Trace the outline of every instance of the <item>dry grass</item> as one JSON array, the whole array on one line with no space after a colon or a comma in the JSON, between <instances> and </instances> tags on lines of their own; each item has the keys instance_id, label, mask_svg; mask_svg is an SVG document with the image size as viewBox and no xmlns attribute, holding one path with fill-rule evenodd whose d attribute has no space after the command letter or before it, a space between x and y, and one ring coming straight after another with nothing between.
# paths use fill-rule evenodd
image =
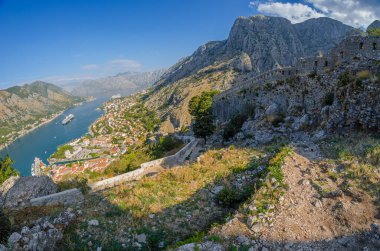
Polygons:
<instances>
[{"instance_id":1,"label":"dry grass","mask_svg":"<svg viewBox=\"0 0 380 251\"><path fill-rule=\"evenodd\" d=\"M350 183L374 196L380 197L380 139L374 137L366 134L356 134L349 137L335 137L324 143L322 147L327 157L329 157L332 162L340 164L340 166L343 170L337 175L348 179Z\"/></svg>"},{"instance_id":2,"label":"dry grass","mask_svg":"<svg viewBox=\"0 0 380 251\"><path fill-rule=\"evenodd\" d=\"M252 157L259 155L259 152L251 149L237 149L229 150L212 150L205 153L200 162L187 166L166 171L155 177L148 177L141 180L133 187L120 186L105 193L105 196L109 198L110 202L117 205L126 210L130 210L135 217L141 217L153 213L158 213L165 209L183 202L190 198L200 189L211 183L224 179L233 173L247 169Z\"/></svg>"}]
</instances>

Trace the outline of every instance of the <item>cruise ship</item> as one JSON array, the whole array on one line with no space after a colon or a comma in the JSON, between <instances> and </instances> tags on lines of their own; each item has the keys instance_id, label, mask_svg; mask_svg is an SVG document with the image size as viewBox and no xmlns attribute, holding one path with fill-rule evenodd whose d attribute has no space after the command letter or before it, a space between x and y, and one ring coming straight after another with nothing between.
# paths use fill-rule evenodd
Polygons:
<instances>
[{"instance_id":1,"label":"cruise ship","mask_svg":"<svg viewBox=\"0 0 380 251\"><path fill-rule=\"evenodd\" d=\"M65 125L69 123L73 120L75 116L73 114L69 114L69 115L65 117L66 118L62 120L62 125Z\"/></svg>"}]
</instances>

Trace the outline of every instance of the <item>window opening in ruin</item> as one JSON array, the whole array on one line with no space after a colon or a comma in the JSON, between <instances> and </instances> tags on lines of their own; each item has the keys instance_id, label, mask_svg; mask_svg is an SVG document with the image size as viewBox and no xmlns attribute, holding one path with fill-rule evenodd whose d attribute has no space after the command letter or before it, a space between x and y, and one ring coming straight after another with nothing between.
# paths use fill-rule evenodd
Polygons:
<instances>
[{"instance_id":1,"label":"window opening in ruin","mask_svg":"<svg viewBox=\"0 0 380 251\"><path fill-rule=\"evenodd\" d=\"M364 43L362 41L359 46L360 49L363 49L364 45Z\"/></svg>"},{"instance_id":2,"label":"window opening in ruin","mask_svg":"<svg viewBox=\"0 0 380 251\"><path fill-rule=\"evenodd\" d=\"M373 50L377 50L377 43L373 43Z\"/></svg>"}]
</instances>

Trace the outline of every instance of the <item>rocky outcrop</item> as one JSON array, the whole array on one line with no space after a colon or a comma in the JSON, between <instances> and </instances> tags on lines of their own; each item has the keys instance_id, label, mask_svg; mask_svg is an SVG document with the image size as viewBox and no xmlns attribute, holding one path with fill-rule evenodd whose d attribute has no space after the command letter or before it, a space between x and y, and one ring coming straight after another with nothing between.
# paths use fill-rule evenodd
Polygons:
<instances>
[{"instance_id":1,"label":"rocky outcrop","mask_svg":"<svg viewBox=\"0 0 380 251\"><path fill-rule=\"evenodd\" d=\"M325 18L312 19L299 24L291 24L289 20L279 17L271 17L259 15L251 17L239 17L235 22L230 32L228 39L223 41L210 42L202 46L192 55L183 59L171 68L168 71L157 84L157 86L165 85L196 73L201 69L216 63L225 62L238 57L243 53L249 56L252 67L252 71L256 74L277 68L293 65L299 57L312 56L319 52L326 53L343 39L354 31L353 28L333 19Z\"/></svg>"},{"instance_id":2,"label":"rocky outcrop","mask_svg":"<svg viewBox=\"0 0 380 251\"><path fill-rule=\"evenodd\" d=\"M31 226L24 226L20 232L15 232L11 234L8 240L7 246L8 250L54 250L57 242L63 238L63 230L79 215L81 215L81 211L75 211L69 207L65 212L61 213L55 218L45 217L39 219L33 222Z\"/></svg>"},{"instance_id":3,"label":"rocky outcrop","mask_svg":"<svg viewBox=\"0 0 380 251\"><path fill-rule=\"evenodd\" d=\"M330 18L322 17L323 18L311 19L305 21L305 22L294 24L294 26L298 34L298 36L303 46L304 51L306 56L314 56L320 54L325 54L329 52L329 50L337 45L345 38L350 34L351 36L353 32L357 32L352 27Z\"/></svg>"},{"instance_id":4,"label":"rocky outcrop","mask_svg":"<svg viewBox=\"0 0 380 251\"><path fill-rule=\"evenodd\" d=\"M0 207L11 208L15 208L28 206L31 199L55 193L58 191L58 187L52 180L52 179L46 176L36 177L35 175L30 177L12 177L5 181L0 188Z\"/></svg>"}]
</instances>

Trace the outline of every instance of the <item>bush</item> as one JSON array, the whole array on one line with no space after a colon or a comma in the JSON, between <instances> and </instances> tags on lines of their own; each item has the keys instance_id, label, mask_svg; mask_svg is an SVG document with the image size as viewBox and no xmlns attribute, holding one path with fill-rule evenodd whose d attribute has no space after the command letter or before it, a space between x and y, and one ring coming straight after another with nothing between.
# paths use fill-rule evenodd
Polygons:
<instances>
[{"instance_id":1,"label":"bush","mask_svg":"<svg viewBox=\"0 0 380 251\"><path fill-rule=\"evenodd\" d=\"M315 79L317 76L317 72L316 71L312 71L312 72L308 74L308 77L312 79Z\"/></svg>"},{"instance_id":2,"label":"bush","mask_svg":"<svg viewBox=\"0 0 380 251\"><path fill-rule=\"evenodd\" d=\"M182 141L170 136L166 136L168 137L160 137L159 142L156 143L149 146L149 150L154 158L161 158L165 156L165 154L173 150L182 146L183 144L183 142Z\"/></svg>"},{"instance_id":3,"label":"bush","mask_svg":"<svg viewBox=\"0 0 380 251\"><path fill-rule=\"evenodd\" d=\"M323 102L325 106L331 106L333 104L334 100L335 96L334 98L334 93L330 92L324 97L324 102Z\"/></svg>"},{"instance_id":4,"label":"bush","mask_svg":"<svg viewBox=\"0 0 380 251\"><path fill-rule=\"evenodd\" d=\"M352 77L350 73L350 72L347 71L343 73L339 78L338 87L342 87L346 86L352 81Z\"/></svg>"},{"instance_id":5,"label":"bush","mask_svg":"<svg viewBox=\"0 0 380 251\"><path fill-rule=\"evenodd\" d=\"M224 139L227 140L231 138L237 134L241 129L244 123L248 118L248 117L249 116L240 114L235 116L229 121L229 122L226 128L224 129L223 136Z\"/></svg>"},{"instance_id":6,"label":"bush","mask_svg":"<svg viewBox=\"0 0 380 251\"><path fill-rule=\"evenodd\" d=\"M216 198L217 202L227 208L236 208L239 204L243 202L248 198L250 194L248 190L244 191L240 191L239 189L233 187L228 186L224 188L217 194Z\"/></svg>"},{"instance_id":7,"label":"bush","mask_svg":"<svg viewBox=\"0 0 380 251\"><path fill-rule=\"evenodd\" d=\"M0 243L5 243L7 240L11 230L11 224L9 220L4 214L2 210L0 208Z\"/></svg>"},{"instance_id":8,"label":"bush","mask_svg":"<svg viewBox=\"0 0 380 251\"><path fill-rule=\"evenodd\" d=\"M375 28L368 30L368 34L371 36L380 36L380 28Z\"/></svg>"},{"instance_id":9,"label":"bush","mask_svg":"<svg viewBox=\"0 0 380 251\"><path fill-rule=\"evenodd\" d=\"M376 166L380 165L380 144L376 144L378 145L375 145L366 150L366 158L370 164Z\"/></svg>"},{"instance_id":10,"label":"bush","mask_svg":"<svg viewBox=\"0 0 380 251\"><path fill-rule=\"evenodd\" d=\"M0 158L0 185L12 176L18 176L19 174L19 172L12 167L13 161L8 155L4 158L5 159Z\"/></svg>"},{"instance_id":11,"label":"bush","mask_svg":"<svg viewBox=\"0 0 380 251\"><path fill-rule=\"evenodd\" d=\"M365 80L370 79L371 75L371 74L368 70L364 70L357 73L357 78L361 80Z\"/></svg>"},{"instance_id":12,"label":"bush","mask_svg":"<svg viewBox=\"0 0 380 251\"><path fill-rule=\"evenodd\" d=\"M88 181L86 178L80 177L74 177L76 178L65 179L61 180L58 184L60 191L62 191L77 188L81 190L82 192L82 193L86 194L89 190L88 183L87 185Z\"/></svg>"},{"instance_id":13,"label":"bush","mask_svg":"<svg viewBox=\"0 0 380 251\"><path fill-rule=\"evenodd\" d=\"M189 102L188 108L189 112L194 118L194 122L192 127L194 134L198 137L204 138L205 139L213 133L215 129L213 122L212 105L213 101L213 97L219 93L218 91L212 91L208 92L204 92L199 96L194 96Z\"/></svg>"}]
</instances>

